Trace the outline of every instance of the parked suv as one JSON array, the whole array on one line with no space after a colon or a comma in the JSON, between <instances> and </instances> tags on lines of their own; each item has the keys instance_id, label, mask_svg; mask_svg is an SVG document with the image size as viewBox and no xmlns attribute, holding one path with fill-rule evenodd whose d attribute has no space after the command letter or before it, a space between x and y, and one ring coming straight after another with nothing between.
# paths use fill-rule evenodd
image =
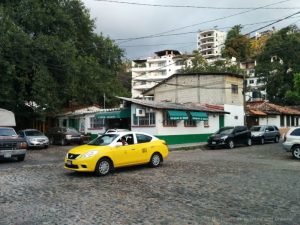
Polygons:
<instances>
[{"instance_id":1,"label":"parked suv","mask_svg":"<svg viewBox=\"0 0 300 225\"><path fill-rule=\"evenodd\" d=\"M276 126L270 125L259 125L255 126L252 126L250 130L252 134L252 140L253 142L257 142L261 144L263 144L267 141L273 141L277 143L278 143L280 138L280 134L279 130Z\"/></svg>"},{"instance_id":2,"label":"parked suv","mask_svg":"<svg viewBox=\"0 0 300 225\"><path fill-rule=\"evenodd\" d=\"M75 129L70 127L56 127L49 129L49 130L47 134L50 144L57 144L64 145L72 143L82 144L83 142L84 136L79 132Z\"/></svg>"},{"instance_id":3,"label":"parked suv","mask_svg":"<svg viewBox=\"0 0 300 225\"><path fill-rule=\"evenodd\" d=\"M22 139L24 138L18 136L14 129L9 127L0 127L0 158L15 158L19 161L23 161L25 157L27 145L25 139Z\"/></svg>"},{"instance_id":4,"label":"parked suv","mask_svg":"<svg viewBox=\"0 0 300 225\"><path fill-rule=\"evenodd\" d=\"M252 145L251 132L244 126L231 126L229 127L225 127L221 128L215 133L208 138L208 147L213 148L221 146L222 147L227 147L231 149L240 144L245 144L249 146Z\"/></svg>"},{"instance_id":5,"label":"parked suv","mask_svg":"<svg viewBox=\"0 0 300 225\"><path fill-rule=\"evenodd\" d=\"M288 152L292 152L292 154L296 159L300 159L300 127L296 127L292 128L285 134L283 143L282 144L284 149Z\"/></svg>"}]
</instances>

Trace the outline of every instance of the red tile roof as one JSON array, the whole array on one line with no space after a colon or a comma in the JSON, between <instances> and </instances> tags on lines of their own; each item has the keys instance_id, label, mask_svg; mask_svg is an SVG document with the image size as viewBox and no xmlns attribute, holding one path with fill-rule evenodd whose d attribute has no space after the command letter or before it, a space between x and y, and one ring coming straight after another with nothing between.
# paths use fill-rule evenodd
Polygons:
<instances>
[{"instance_id":1,"label":"red tile roof","mask_svg":"<svg viewBox=\"0 0 300 225\"><path fill-rule=\"evenodd\" d=\"M300 116L300 111L286 106L281 106L271 103L264 101L256 101L258 102L253 102L247 103L247 113L250 115L258 115L258 117L262 113L264 113L266 115L279 114L292 115L296 115Z\"/></svg>"}]
</instances>

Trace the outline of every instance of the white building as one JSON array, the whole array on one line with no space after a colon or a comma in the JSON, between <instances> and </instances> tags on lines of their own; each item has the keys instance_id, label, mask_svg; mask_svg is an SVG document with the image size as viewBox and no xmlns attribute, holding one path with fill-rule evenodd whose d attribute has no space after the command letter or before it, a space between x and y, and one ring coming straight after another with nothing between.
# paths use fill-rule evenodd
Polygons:
<instances>
[{"instance_id":1,"label":"white building","mask_svg":"<svg viewBox=\"0 0 300 225\"><path fill-rule=\"evenodd\" d=\"M212 30L200 31L199 31L197 39L197 48L204 58L208 59L211 58L220 58L221 56L221 52L225 42L227 33L222 31L214 30L216 29L210 29Z\"/></svg>"},{"instance_id":2,"label":"white building","mask_svg":"<svg viewBox=\"0 0 300 225\"><path fill-rule=\"evenodd\" d=\"M176 73L184 66L184 61L180 52L176 50L165 50L161 51L155 52L155 56L140 60L132 60L132 98L140 98L142 97L141 93L151 88L163 80Z\"/></svg>"}]
</instances>

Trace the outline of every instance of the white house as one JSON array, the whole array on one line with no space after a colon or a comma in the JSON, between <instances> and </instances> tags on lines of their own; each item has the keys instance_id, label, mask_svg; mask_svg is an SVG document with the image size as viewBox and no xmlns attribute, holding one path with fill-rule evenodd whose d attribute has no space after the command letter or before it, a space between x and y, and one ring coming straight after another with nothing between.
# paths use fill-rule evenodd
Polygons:
<instances>
[{"instance_id":1,"label":"white house","mask_svg":"<svg viewBox=\"0 0 300 225\"><path fill-rule=\"evenodd\" d=\"M265 101L257 101L253 102L248 102L247 105L247 122L248 126L257 125L274 125L276 126L284 133L286 129L290 127L299 126L300 111L296 109L289 107L285 106L281 106Z\"/></svg>"},{"instance_id":2,"label":"white house","mask_svg":"<svg viewBox=\"0 0 300 225\"><path fill-rule=\"evenodd\" d=\"M112 128L124 128L129 129L129 119L130 115L129 111L123 109L117 108L106 109L102 109L96 106L91 106L85 108L69 111L58 116L58 125L66 127L72 127L84 134L89 134L92 138L96 137L100 133L104 133L107 129Z\"/></svg>"},{"instance_id":3,"label":"white house","mask_svg":"<svg viewBox=\"0 0 300 225\"><path fill-rule=\"evenodd\" d=\"M131 110L131 130L136 131L146 132L165 140L169 144L176 144L198 142L206 142L209 135L213 133L220 128L224 126L224 115L226 113L223 108L219 106L196 104L189 103L185 104L177 103L161 102L120 97L119 98L125 101L127 106L129 106Z\"/></svg>"}]
</instances>

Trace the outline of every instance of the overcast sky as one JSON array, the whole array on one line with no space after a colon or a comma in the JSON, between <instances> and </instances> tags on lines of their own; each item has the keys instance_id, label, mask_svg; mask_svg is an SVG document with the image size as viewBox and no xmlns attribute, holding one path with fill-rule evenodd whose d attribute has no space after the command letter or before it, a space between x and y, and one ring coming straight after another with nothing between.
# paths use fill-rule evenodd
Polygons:
<instances>
[{"instance_id":1,"label":"overcast sky","mask_svg":"<svg viewBox=\"0 0 300 225\"><path fill-rule=\"evenodd\" d=\"M271 23L274 20L281 19L294 13L300 12L300 0L253 0L249 1L237 0L114 0L120 3L92 0L82 0L86 6L90 11L91 17L96 20L96 32L115 40L118 45L125 50L125 57L131 60L151 56L157 51L165 49L175 49L180 51L189 53L197 48L197 31L217 27L218 30L227 31L233 26L237 24L245 25L242 31L244 34ZM132 3L164 5L190 6L230 8L255 8L273 4L269 7L282 9L217 9L158 7L134 5L127 3ZM300 13L291 18L275 24L276 30L291 24L300 25ZM129 41L119 40L120 39L135 38L162 33L167 34L175 34L177 35L164 36L153 38L137 39ZM271 29L271 26L260 31ZM232 16L230 15L241 13L240 15ZM119 2L127 2L125 5ZM248 25L254 23L260 24ZM212 22L206 21L217 20ZM175 31L169 32L171 30Z\"/></svg>"}]
</instances>

